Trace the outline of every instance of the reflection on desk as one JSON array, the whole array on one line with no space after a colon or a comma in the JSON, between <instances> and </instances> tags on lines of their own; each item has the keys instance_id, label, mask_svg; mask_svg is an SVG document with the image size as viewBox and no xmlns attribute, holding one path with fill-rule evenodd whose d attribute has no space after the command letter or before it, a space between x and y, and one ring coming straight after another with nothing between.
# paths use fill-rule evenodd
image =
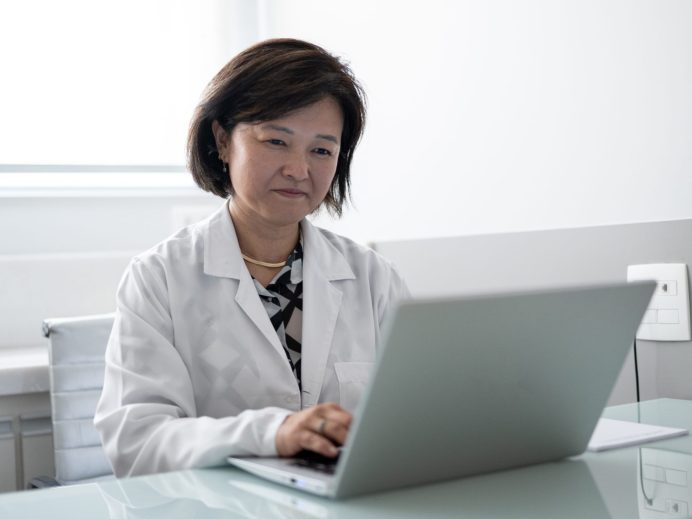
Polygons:
<instances>
[{"instance_id":1,"label":"reflection on desk","mask_svg":"<svg viewBox=\"0 0 692 519\"><path fill-rule=\"evenodd\" d=\"M661 505L668 511L668 517L683 517L683 503L690 501L690 481L672 488L670 484L683 481L681 473L692 469L692 441L688 436L654 443L644 448L629 448L601 453L589 453L574 459L414 488L360 497L340 502L309 495L265 481L230 467L184 471L37 491L0 495L0 515L1 519L48 517L52 519L71 518L159 518L174 519L230 517L259 518L359 518L483 517L637 518L659 517ZM637 411L643 421L665 425L692 427L692 401L660 400L607 409L606 416L620 419L637 419Z\"/></svg>"},{"instance_id":2,"label":"reflection on desk","mask_svg":"<svg viewBox=\"0 0 692 519\"><path fill-rule=\"evenodd\" d=\"M689 517L692 510L690 506L692 499L692 455L673 451L647 447L639 449L639 478L638 493L639 515L641 519L659 518L663 516L668 518Z\"/></svg>"},{"instance_id":3,"label":"reflection on desk","mask_svg":"<svg viewBox=\"0 0 692 519\"><path fill-rule=\"evenodd\" d=\"M73 506L60 510L53 499L25 501L22 506L6 507L7 503L0 500L0 514L3 518L16 517L79 517L121 519L158 518L162 519L191 518L224 518L228 517L302 519L399 517L404 518L443 517L572 517L606 518L610 516L585 462L578 460L567 461L422 487L374 495L338 502L306 494L255 478L248 474L229 468L184 471L153 476L80 485L81 491L69 496Z\"/></svg>"}]
</instances>

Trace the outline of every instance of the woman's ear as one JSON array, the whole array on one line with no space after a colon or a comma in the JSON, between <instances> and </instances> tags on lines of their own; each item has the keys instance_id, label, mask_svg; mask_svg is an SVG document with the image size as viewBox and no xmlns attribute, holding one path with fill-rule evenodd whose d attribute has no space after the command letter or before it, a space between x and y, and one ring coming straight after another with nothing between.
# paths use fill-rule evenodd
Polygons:
<instances>
[{"instance_id":1,"label":"woman's ear","mask_svg":"<svg viewBox=\"0 0 692 519\"><path fill-rule=\"evenodd\" d=\"M224 129L218 121L214 120L212 123L212 132L214 136L217 150L218 150L219 159L225 163L229 162L229 157L227 156L228 148L229 133Z\"/></svg>"}]
</instances>

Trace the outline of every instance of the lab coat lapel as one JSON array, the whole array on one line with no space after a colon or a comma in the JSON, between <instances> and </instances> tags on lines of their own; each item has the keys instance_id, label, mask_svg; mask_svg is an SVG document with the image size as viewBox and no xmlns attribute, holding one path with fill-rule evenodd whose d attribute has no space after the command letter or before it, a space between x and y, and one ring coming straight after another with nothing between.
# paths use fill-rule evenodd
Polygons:
<instances>
[{"instance_id":1,"label":"lab coat lapel","mask_svg":"<svg viewBox=\"0 0 692 519\"><path fill-rule=\"evenodd\" d=\"M242 310L281 356L285 360L285 353L278 336L271 323L266 310L263 306L251 277L248 272L247 276L242 276L239 282L238 290L236 294L235 300Z\"/></svg>"},{"instance_id":2,"label":"lab coat lapel","mask_svg":"<svg viewBox=\"0 0 692 519\"><path fill-rule=\"evenodd\" d=\"M334 281L355 278L353 272L343 256L321 233L308 222L304 220L301 226L303 237L304 254L303 273L303 322L301 368L303 407L315 405L318 401L325 374L325 369L334 338L334 332L342 302L342 292Z\"/></svg>"},{"instance_id":3,"label":"lab coat lapel","mask_svg":"<svg viewBox=\"0 0 692 519\"><path fill-rule=\"evenodd\" d=\"M204 243L204 270L206 274L215 276L231 278L238 280L238 288L235 295L235 301L241 309L280 355L285 359L285 352L258 295L251 276L245 265L241 255L236 233L226 205L212 216L205 230Z\"/></svg>"}]
</instances>

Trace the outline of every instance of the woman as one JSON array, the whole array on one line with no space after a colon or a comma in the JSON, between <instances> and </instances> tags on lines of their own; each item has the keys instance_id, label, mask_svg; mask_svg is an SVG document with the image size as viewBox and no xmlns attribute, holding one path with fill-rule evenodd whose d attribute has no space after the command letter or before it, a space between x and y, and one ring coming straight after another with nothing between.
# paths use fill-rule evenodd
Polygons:
<instances>
[{"instance_id":1,"label":"woman","mask_svg":"<svg viewBox=\"0 0 692 519\"><path fill-rule=\"evenodd\" d=\"M229 455L294 455L304 448L331 457L346 440L352 416L376 354L382 320L389 306L407 293L403 280L388 262L369 249L310 224L305 218L322 207L339 216L349 193L349 164L363 128L365 112L361 90L347 66L316 45L296 40L282 39L262 42L237 55L212 79L193 118L188 139L188 165L199 187L229 200L222 208L206 220L185 229L132 260L118 288L116 320L108 345L104 388L94 420L117 477L219 464Z\"/></svg>"}]
</instances>

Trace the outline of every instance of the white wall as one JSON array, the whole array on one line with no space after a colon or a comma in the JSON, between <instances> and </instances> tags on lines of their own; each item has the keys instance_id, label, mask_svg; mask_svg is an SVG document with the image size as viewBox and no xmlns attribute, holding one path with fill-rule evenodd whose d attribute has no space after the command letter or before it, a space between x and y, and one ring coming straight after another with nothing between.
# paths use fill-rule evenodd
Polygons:
<instances>
[{"instance_id":1,"label":"white wall","mask_svg":"<svg viewBox=\"0 0 692 519\"><path fill-rule=\"evenodd\" d=\"M199 191L188 192L182 190L178 196L158 196L153 192L147 194L142 192L137 196L48 196L0 198L0 256L31 255L93 252L106 253L110 251L144 251L170 235L181 226L181 216L191 208L195 209L195 214L200 220L205 212L209 213L222 204L222 199Z\"/></svg>"},{"instance_id":2,"label":"white wall","mask_svg":"<svg viewBox=\"0 0 692 519\"><path fill-rule=\"evenodd\" d=\"M209 195L181 193L177 196L161 197L140 195L136 197L84 197L0 198L0 281L0 350L46 345L41 326L43 319L110 312L114 310L116 288L126 266L133 255L150 247L170 235L183 224L201 219L222 204L221 199Z\"/></svg>"},{"instance_id":3,"label":"white wall","mask_svg":"<svg viewBox=\"0 0 692 519\"><path fill-rule=\"evenodd\" d=\"M355 158L353 183L356 207L339 222L320 219L321 224L363 241L566 227L692 217L692 30L692 2L680 0L483 0L372 1L267 0L263 3L269 19L261 37L289 36L312 40L349 60L368 91L371 114L365 138Z\"/></svg>"},{"instance_id":4,"label":"white wall","mask_svg":"<svg viewBox=\"0 0 692 519\"><path fill-rule=\"evenodd\" d=\"M353 182L356 207L336 223L323 216L318 221L361 242L692 217L692 95L692 2L677 0L586 0L368 1L263 0L236 15L229 12L229 27L245 27L228 46L249 38L260 19L259 37L290 36L311 39L349 60L369 94L370 116L365 138L355 157ZM209 197L63 198L4 198L0 195L0 255L143 250L171 233L171 210L174 205L203 205L212 209L218 202ZM209 27L210 31L224 30L221 23Z\"/></svg>"}]
</instances>

